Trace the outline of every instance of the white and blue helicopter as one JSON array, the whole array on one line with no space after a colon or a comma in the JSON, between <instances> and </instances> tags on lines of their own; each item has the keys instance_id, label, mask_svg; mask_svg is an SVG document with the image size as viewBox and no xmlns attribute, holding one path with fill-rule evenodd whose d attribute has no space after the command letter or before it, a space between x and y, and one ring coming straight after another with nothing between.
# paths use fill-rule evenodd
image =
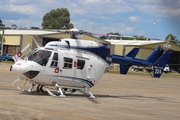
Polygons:
<instances>
[{"instance_id":1,"label":"white and blue helicopter","mask_svg":"<svg viewBox=\"0 0 180 120\"><path fill-rule=\"evenodd\" d=\"M33 88L38 84L37 91L43 91L42 87L44 86L49 95L54 96L58 96L50 90L49 86L53 86L58 93L60 97L65 97L65 93L69 91L73 93L77 90L82 90L88 92L91 98L96 98L89 89L96 85L106 71L108 67L109 67L111 63L115 63L120 64L120 74L127 74L128 70L132 65L145 66L153 66L153 77L160 77L166 64L170 58L170 57L174 50L167 50L169 49L162 50L160 46L155 49L146 60L139 59L135 58L135 57L139 50L139 48L134 48L125 56L116 55L111 53L109 47L98 42L85 40L80 40L76 39L75 34L73 38L60 39L59 41L54 41L47 43L44 47L40 47L34 39L34 41L38 47L32 51L28 54L22 57L22 53L31 45L28 45L13 57L15 62L10 69L14 72L19 76L13 83L20 90L24 92L33 92ZM28 90L24 90L19 87L16 83L21 80L29 81L32 85Z\"/></svg>"}]
</instances>

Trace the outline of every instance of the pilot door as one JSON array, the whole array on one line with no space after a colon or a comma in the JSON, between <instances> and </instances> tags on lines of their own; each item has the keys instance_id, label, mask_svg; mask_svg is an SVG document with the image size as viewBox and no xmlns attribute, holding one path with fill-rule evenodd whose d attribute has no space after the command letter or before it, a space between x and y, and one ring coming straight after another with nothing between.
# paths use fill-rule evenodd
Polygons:
<instances>
[{"instance_id":1,"label":"pilot door","mask_svg":"<svg viewBox=\"0 0 180 120\"><path fill-rule=\"evenodd\" d=\"M60 61L58 53L54 52L54 54L53 52L51 56L48 60L48 63L44 69L44 74L50 75L54 75L55 74L59 75L60 70L59 65Z\"/></svg>"}]
</instances>

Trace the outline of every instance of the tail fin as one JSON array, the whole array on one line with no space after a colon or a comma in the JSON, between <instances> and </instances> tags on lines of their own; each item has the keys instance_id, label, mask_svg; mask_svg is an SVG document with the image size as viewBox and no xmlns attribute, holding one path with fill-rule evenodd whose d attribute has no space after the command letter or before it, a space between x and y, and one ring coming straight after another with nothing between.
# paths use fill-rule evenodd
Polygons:
<instances>
[{"instance_id":1,"label":"tail fin","mask_svg":"<svg viewBox=\"0 0 180 120\"><path fill-rule=\"evenodd\" d=\"M153 63L162 55L162 51L160 46L159 46L147 57L146 61L152 63Z\"/></svg>"},{"instance_id":2,"label":"tail fin","mask_svg":"<svg viewBox=\"0 0 180 120\"><path fill-rule=\"evenodd\" d=\"M134 48L125 56L130 57L136 58L135 57L137 54L139 50L139 48Z\"/></svg>"},{"instance_id":3,"label":"tail fin","mask_svg":"<svg viewBox=\"0 0 180 120\"><path fill-rule=\"evenodd\" d=\"M161 56L155 61L153 65L153 69L154 77L160 78L158 77L160 77L162 73L164 68L169 60L173 52L173 50L165 50Z\"/></svg>"}]
</instances>

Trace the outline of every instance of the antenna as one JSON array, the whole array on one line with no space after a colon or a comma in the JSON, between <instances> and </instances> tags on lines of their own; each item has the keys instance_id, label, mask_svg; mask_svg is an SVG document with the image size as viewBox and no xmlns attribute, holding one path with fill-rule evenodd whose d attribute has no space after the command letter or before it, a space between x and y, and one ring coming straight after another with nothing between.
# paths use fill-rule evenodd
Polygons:
<instances>
[{"instance_id":1,"label":"antenna","mask_svg":"<svg viewBox=\"0 0 180 120\"><path fill-rule=\"evenodd\" d=\"M169 43L172 37L172 34L169 34L167 41L167 42L168 43L164 44L164 48L167 49L171 48L171 44L170 46Z\"/></svg>"}]
</instances>

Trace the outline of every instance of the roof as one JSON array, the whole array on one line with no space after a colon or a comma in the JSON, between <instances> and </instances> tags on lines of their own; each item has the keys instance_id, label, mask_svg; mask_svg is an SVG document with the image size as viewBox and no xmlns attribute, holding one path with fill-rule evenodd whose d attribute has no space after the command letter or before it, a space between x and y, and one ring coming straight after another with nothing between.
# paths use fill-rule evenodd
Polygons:
<instances>
[{"instance_id":1,"label":"roof","mask_svg":"<svg viewBox=\"0 0 180 120\"><path fill-rule=\"evenodd\" d=\"M20 28L20 30L14 29L6 29L4 32L5 35L39 35L50 34L59 33L59 32L51 31L36 29L38 30L34 29L21 30ZM1 34L1 30L0 32Z\"/></svg>"},{"instance_id":2,"label":"roof","mask_svg":"<svg viewBox=\"0 0 180 120\"><path fill-rule=\"evenodd\" d=\"M159 41L155 40L149 41L135 40L104 40L109 42L113 45L127 45L134 46L147 45L152 44L163 43L166 41Z\"/></svg>"},{"instance_id":3,"label":"roof","mask_svg":"<svg viewBox=\"0 0 180 120\"><path fill-rule=\"evenodd\" d=\"M18 36L23 35L42 35L42 36L44 35L57 34L61 33L65 33L68 34L66 33L70 34L66 31L68 30L63 30L65 31L61 30L57 31L59 30L51 30L53 29L48 30L34 29L7 29L4 31L4 35L15 35L13 36L20 35ZM86 33L83 33L87 35L87 36L91 36L91 37L96 39L97 42L98 40L98 42L106 44L110 44L109 42L102 40L91 35ZM0 34L2 34L2 31L0 31Z\"/></svg>"},{"instance_id":4,"label":"roof","mask_svg":"<svg viewBox=\"0 0 180 120\"><path fill-rule=\"evenodd\" d=\"M0 25L0 30L11 29L9 27L1 26ZM1 34L2 34L2 33L1 32Z\"/></svg>"}]
</instances>

